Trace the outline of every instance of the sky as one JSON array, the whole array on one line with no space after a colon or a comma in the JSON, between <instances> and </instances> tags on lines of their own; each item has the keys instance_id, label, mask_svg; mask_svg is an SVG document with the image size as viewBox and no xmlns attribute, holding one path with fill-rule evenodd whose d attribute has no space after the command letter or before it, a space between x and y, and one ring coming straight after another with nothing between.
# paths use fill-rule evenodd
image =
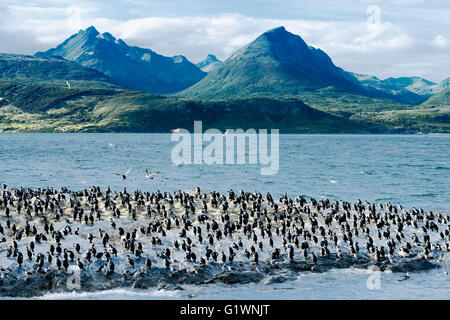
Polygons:
<instances>
[{"instance_id":1,"label":"sky","mask_svg":"<svg viewBox=\"0 0 450 320\"><path fill-rule=\"evenodd\" d=\"M419 76L437 82L450 76L450 0L316 0L312 1L288 0L223 0L219 1L203 0L99 0L95 1L77 0L0 0L0 52L8 53L31 54L54 47L72 34L93 25L101 32L109 32L116 37L123 39L127 44L148 48L167 56L182 54L195 64L204 59L208 53L214 54L221 60L228 58L234 51L253 40L260 34L274 27L283 26L290 32L300 35L308 44L323 50L328 54L336 65L348 71L374 75L380 78L407 76Z\"/></svg>"}]
</instances>

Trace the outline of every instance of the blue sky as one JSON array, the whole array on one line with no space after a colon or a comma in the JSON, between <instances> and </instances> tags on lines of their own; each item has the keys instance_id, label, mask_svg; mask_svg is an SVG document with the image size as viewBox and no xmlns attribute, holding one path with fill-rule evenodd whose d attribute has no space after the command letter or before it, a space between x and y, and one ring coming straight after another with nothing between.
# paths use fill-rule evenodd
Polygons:
<instances>
[{"instance_id":1,"label":"blue sky","mask_svg":"<svg viewBox=\"0 0 450 320\"><path fill-rule=\"evenodd\" d=\"M266 30L282 25L289 31L298 34L309 44L322 49L330 55L335 64L349 71L376 75L380 78L406 76L421 76L437 82L450 76L450 0L347 0L335 1L323 0L309 1L265 0L243 1L228 0L216 1L204 0L190 1L102 0L98 1L46 0L1 0L0 5L0 52L31 54L54 46L80 29L93 25L101 32L109 32L130 44L149 48L161 54L170 55L182 54L195 63L201 60L210 52L222 60Z\"/></svg>"}]
</instances>

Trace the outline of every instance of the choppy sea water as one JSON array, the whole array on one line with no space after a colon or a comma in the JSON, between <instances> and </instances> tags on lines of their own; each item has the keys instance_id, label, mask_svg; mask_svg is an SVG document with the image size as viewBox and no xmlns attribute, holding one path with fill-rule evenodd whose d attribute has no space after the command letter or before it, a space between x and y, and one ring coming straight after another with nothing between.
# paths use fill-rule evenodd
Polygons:
<instances>
[{"instance_id":1,"label":"choppy sea water","mask_svg":"<svg viewBox=\"0 0 450 320\"><path fill-rule=\"evenodd\" d=\"M320 199L325 198L354 201L358 199L379 202L401 203L406 208L416 207L450 213L450 135L280 135L279 172L272 176L260 176L260 165L174 165L171 160L171 151L174 144L168 134L34 134L0 134L0 182L12 187L64 187L79 189L95 185L121 190L126 187L129 192L137 188L149 191L159 189L163 191L185 190L200 186L203 190L225 192L230 189L251 191L270 192L277 197L285 193L291 196L304 195ZM348 269L331 271L321 274L310 273L300 274L297 280L271 285L256 284L233 286L215 285L201 286L185 286L183 291L169 291L120 289L94 293L74 293L47 295L43 298L118 299L157 299L164 298L183 299L187 298L200 299L309 299L340 299L401 298L450 299L450 281L444 267L438 270L416 273L408 275L380 273L380 288L371 290L367 286L367 280L371 275L365 270ZM161 172L152 180L144 179L146 167L152 172ZM116 174L125 172L132 167L126 181Z\"/></svg>"},{"instance_id":2,"label":"choppy sea water","mask_svg":"<svg viewBox=\"0 0 450 320\"><path fill-rule=\"evenodd\" d=\"M186 290L179 291L122 289L107 290L93 293L79 293L71 292L67 293L47 294L37 299L118 299L123 300L130 299L135 300L148 299L172 299L231 300L240 299L249 300L258 299L269 300L284 299L288 300L327 299L430 299L441 300L450 298L450 280L448 275L444 274L447 269L444 268L427 272L411 273L406 276L406 274L379 272L379 285L374 285L373 278L368 279L375 274L361 269L340 269L331 270L325 273L300 273L297 280L287 281L283 283L267 285L261 284L220 285L216 284L208 285L187 285L182 287Z\"/></svg>"}]
</instances>

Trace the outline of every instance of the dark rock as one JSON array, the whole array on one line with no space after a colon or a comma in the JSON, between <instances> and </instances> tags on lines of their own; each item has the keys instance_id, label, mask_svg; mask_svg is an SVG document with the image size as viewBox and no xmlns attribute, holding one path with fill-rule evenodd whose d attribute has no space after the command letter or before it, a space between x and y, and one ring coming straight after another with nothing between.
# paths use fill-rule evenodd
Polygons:
<instances>
[{"instance_id":1,"label":"dark rock","mask_svg":"<svg viewBox=\"0 0 450 320\"><path fill-rule=\"evenodd\" d=\"M249 271L225 271L213 277L216 280L227 284L250 283L257 282L259 281L264 277L262 273Z\"/></svg>"},{"instance_id":2,"label":"dark rock","mask_svg":"<svg viewBox=\"0 0 450 320\"><path fill-rule=\"evenodd\" d=\"M267 285L269 285L277 283L282 283L288 280L288 279L280 275L275 275L277 276L272 276L268 277L262 281L262 284Z\"/></svg>"},{"instance_id":3,"label":"dark rock","mask_svg":"<svg viewBox=\"0 0 450 320\"><path fill-rule=\"evenodd\" d=\"M181 286L173 284L161 284L159 285L158 285L157 289L160 290L172 291L176 291L185 290Z\"/></svg>"},{"instance_id":4,"label":"dark rock","mask_svg":"<svg viewBox=\"0 0 450 320\"><path fill-rule=\"evenodd\" d=\"M422 271L434 269L439 267L440 266L436 264L425 260L410 260L408 261L404 261L397 264L392 267L392 271L395 272L407 272Z\"/></svg>"}]
</instances>

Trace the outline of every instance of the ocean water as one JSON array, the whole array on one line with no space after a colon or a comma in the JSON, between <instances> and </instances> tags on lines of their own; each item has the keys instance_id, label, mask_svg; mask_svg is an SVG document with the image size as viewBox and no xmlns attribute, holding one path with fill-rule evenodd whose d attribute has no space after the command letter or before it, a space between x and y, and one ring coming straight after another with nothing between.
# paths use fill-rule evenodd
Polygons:
<instances>
[{"instance_id":1,"label":"ocean water","mask_svg":"<svg viewBox=\"0 0 450 320\"><path fill-rule=\"evenodd\" d=\"M373 299L421 299L446 300L450 299L450 279L447 273L448 267L431 271L405 274L382 272L376 275L379 280L377 287L369 278L375 274L362 269L336 269L323 273L300 273L296 280L271 285L255 284L227 285L223 284L197 285L183 285L184 290L172 291L160 290L118 289L84 293L70 292L66 293L46 294L36 299L69 299L98 300L134 300L167 299L234 300L238 299L251 300L257 299L268 300L282 299L287 300L356 299L360 300Z\"/></svg>"},{"instance_id":2,"label":"ocean water","mask_svg":"<svg viewBox=\"0 0 450 320\"><path fill-rule=\"evenodd\" d=\"M34 188L52 186L57 187L66 186L73 189L85 188L94 185L122 190L125 186L130 191L136 189L169 191L191 189L199 186L204 190L224 192L230 189L252 191L269 192L277 196L286 193L291 196L306 195L317 199L326 198L351 201L358 199L385 203L389 201L395 204L399 202L409 208L414 206L434 210L450 212L450 135L280 135L279 172L272 176L260 175L260 165L173 165L171 158L171 151L176 142L171 142L169 134L4 134L0 135L0 183L6 183L12 187L26 186ZM145 168L161 172L152 180L145 179ZM116 173L125 173L130 168L132 168L127 180L123 181ZM365 175L362 170L370 171Z\"/></svg>"},{"instance_id":3,"label":"ocean water","mask_svg":"<svg viewBox=\"0 0 450 320\"><path fill-rule=\"evenodd\" d=\"M293 197L300 195L323 199L355 201L359 199L384 203L400 203L407 208L416 207L450 213L450 135L280 135L279 172L272 176L260 176L260 165L174 165L171 159L171 150L175 144L168 134L4 134L0 135L0 183L5 183L10 187L66 187L76 190L95 185L120 190L126 187L129 192L137 188L147 191L159 190L164 191L187 190L200 186L203 190L225 192L230 189L251 191L270 192L275 196L286 194ZM370 276L366 270L347 269L330 271L322 274L305 273L299 275L297 280L267 286L260 284L233 286L214 285L202 286L185 286L185 291L130 290L119 289L95 293L74 293L47 295L42 298L119 299L159 299L163 298L184 299L237 299L294 299L323 298L330 299L411 298L450 299L450 281L445 266L438 270L410 274L408 278L401 274L380 273L380 289L369 290L367 280ZM152 181L145 178L145 168L152 172L160 172ZM130 173L125 181L118 175L130 169Z\"/></svg>"}]
</instances>

